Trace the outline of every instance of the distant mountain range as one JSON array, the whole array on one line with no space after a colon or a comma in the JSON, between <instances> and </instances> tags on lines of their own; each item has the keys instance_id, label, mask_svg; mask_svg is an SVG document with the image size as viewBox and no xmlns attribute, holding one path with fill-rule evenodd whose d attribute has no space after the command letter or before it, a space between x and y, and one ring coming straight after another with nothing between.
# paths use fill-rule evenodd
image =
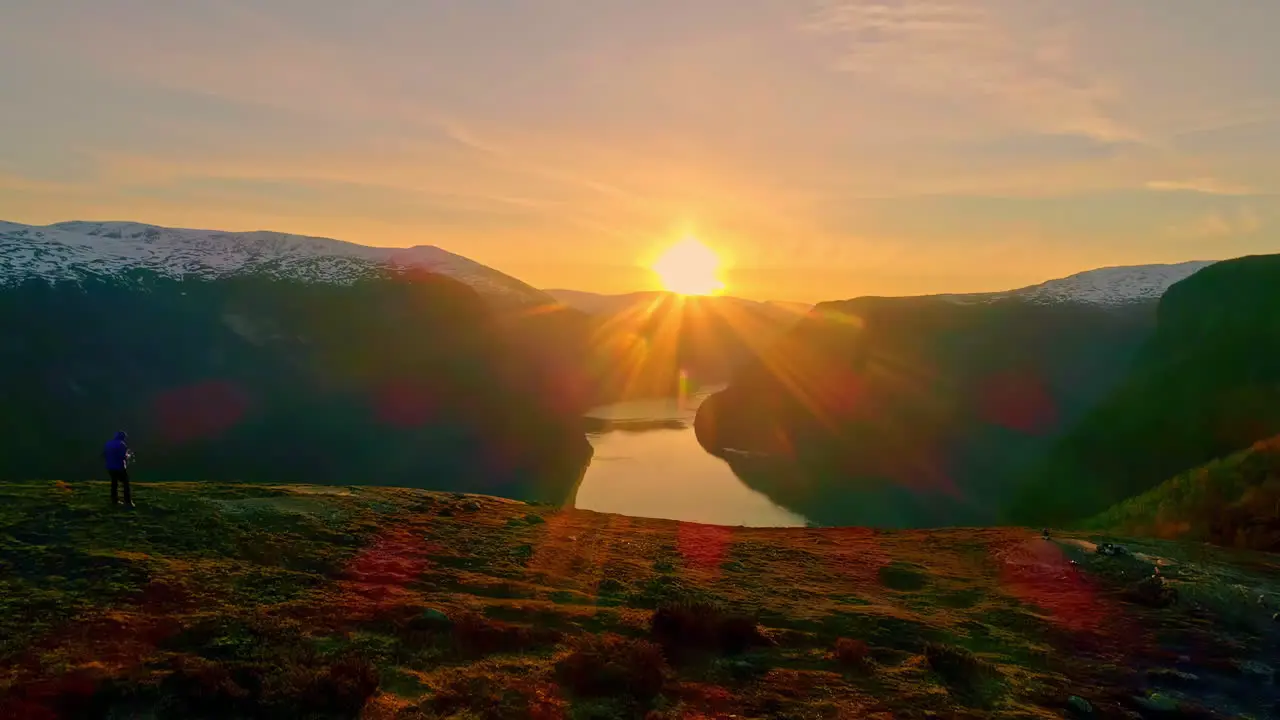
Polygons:
<instances>
[{"instance_id":1,"label":"distant mountain range","mask_svg":"<svg viewBox=\"0 0 1280 720\"><path fill-rule=\"evenodd\" d=\"M105 277L140 270L171 278L193 277L210 279L239 274L257 274L275 278L316 282L349 283L357 279L371 277L386 268L420 268L457 279L498 304L525 306L555 304L553 299L521 281L469 259L434 246L403 248L371 247L338 240L265 231L239 232L166 228L131 222L66 222L45 226L32 226L0 221L0 286L33 276L49 280L77 280L88 277Z\"/></svg>"},{"instance_id":2,"label":"distant mountain range","mask_svg":"<svg viewBox=\"0 0 1280 720\"><path fill-rule=\"evenodd\" d=\"M942 294L935 297L960 304L987 303L1015 299L1037 304L1073 303L1114 306L1158 300L1169 287L1216 261L1192 261L1184 263L1110 267L1086 271L1011 291L961 294Z\"/></svg>"},{"instance_id":3,"label":"distant mountain range","mask_svg":"<svg viewBox=\"0 0 1280 720\"><path fill-rule=\"evenodd\" d=\"M603 294L564 289L546 289L545 293L566 306L594 315L612 315L679 297L676 293L660 291L642 291L620 294ZM776 315L780 319L795 319L809 311L813 306L801 303L774 301L756 301L728 296L692 296L696 301L706 305L717 305L721 307L731 307L760 313Z\"/></svg>"}]
</instances>

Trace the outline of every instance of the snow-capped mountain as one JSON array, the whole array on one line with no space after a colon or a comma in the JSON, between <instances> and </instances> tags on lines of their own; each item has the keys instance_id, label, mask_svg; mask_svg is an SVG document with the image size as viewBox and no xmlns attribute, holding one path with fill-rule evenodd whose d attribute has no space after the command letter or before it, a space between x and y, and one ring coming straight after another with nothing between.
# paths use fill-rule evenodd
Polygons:
<instances>
[{"instance_id":1,"label":"snow-capped mountain","mask_svg":"<svg viewBox=\"0 0 1280 720\"><path fill-rule=\"evenodd\" d=\"M512 305L543 305L555 303L548 295L514 278L469 259L434 246L403 248L371 247L333 239L264 231L236 232L167 228L129 222L67 222L44 226L32 226L0 221L0 287L34 277L49 280L74 280L94 276L109 276L135 270L146 270L170 277L216 277L242 273L265 273L276 277L345 284L385 267L419 267L458 279L494 302Z\"/></svg>"},{"instance_id":2,"label":"snow-capped mountain","mask_svg":"<svg viewBox=\"0 0 1280 720\"><path fill-rule=\"evenodd\" d=\"M939 297L961 304L977 304L1010 298L1017 298L1040 304L1075 303L1098 305L1118 305L1159 299L1170 286L1217 261L1192 261L1175 264L1161 264L1099 268L1012 291L990 293L946 294Z\"/></svg>"}]
</instances>

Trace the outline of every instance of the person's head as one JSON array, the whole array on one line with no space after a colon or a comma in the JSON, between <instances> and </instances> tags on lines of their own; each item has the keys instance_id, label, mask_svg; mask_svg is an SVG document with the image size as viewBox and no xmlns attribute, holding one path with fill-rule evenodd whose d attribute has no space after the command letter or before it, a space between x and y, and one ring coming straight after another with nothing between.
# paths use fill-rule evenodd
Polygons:
<instances>
[{"instance_id":1,"label":"person's head","mask_svg":"<svg viewBox=\"0 0 1280 720\"><path fill-rule=\"evenodd\" d=\"M115 436L115 439L121 441L125 441L129 438L125 431L118 431Z\"/></svg>"}]
</instances>

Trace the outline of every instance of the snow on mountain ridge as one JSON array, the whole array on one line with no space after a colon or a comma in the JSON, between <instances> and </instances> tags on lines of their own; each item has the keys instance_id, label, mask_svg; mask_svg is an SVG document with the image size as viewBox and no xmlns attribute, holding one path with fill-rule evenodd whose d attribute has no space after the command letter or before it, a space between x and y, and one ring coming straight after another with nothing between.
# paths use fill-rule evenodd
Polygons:
<instances>
[{"instance_id":1,"label":"snow on mountain ridge","mask_svg":"<svg viewBox=\"0 0 1280 720\"><path fill-rule=\"evenodd\" d=\"M1169 287L1217 261L1192 261L1181 263L1107 267L1082 272L1011 291L988 293L946 294L938 296L962 304L980 304L1008 298L1018 298L1039 304L1078 303L1101 305L1117 305L1159 299Z\"/></svg>"},{"instance_id":2,"label":"snow on mountain ridge","mask_svg":"<svg viewBox=\"0 0 1280 720\"><path fill-rule=\"evenodd\" d=\"M266 231L236 232L169 228L130 222L66 222L45 226L31 226L0 221L0 286L32 277L55 280L118 274L140 268L173 277L194 276L213 277L249 272L317 282L347 283L386 267L419 267L457 279L494 300L522 305L553 304L551 298L521 281L469 259L434 246L421 245L408 248L377 248L334 239Z\"/></svg>"}]
</instances>

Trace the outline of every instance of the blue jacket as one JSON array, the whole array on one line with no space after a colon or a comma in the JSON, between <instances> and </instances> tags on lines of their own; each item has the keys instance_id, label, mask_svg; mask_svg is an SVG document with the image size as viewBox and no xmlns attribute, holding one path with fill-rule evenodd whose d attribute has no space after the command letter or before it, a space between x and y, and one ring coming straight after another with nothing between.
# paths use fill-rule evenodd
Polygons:
<instances>
[{"instance_id":1,"label":"blue jacket","mask_svg":"<svg viewBox=\"0 0 1280 720\"><path fill-rule=\"evenodd\" d=\"M129 458L129 449L127 443L127 434L122 431L116 433L115 438L105 444L103 455L108 470L126 470Z\"/></svg>"}]
</instances>

